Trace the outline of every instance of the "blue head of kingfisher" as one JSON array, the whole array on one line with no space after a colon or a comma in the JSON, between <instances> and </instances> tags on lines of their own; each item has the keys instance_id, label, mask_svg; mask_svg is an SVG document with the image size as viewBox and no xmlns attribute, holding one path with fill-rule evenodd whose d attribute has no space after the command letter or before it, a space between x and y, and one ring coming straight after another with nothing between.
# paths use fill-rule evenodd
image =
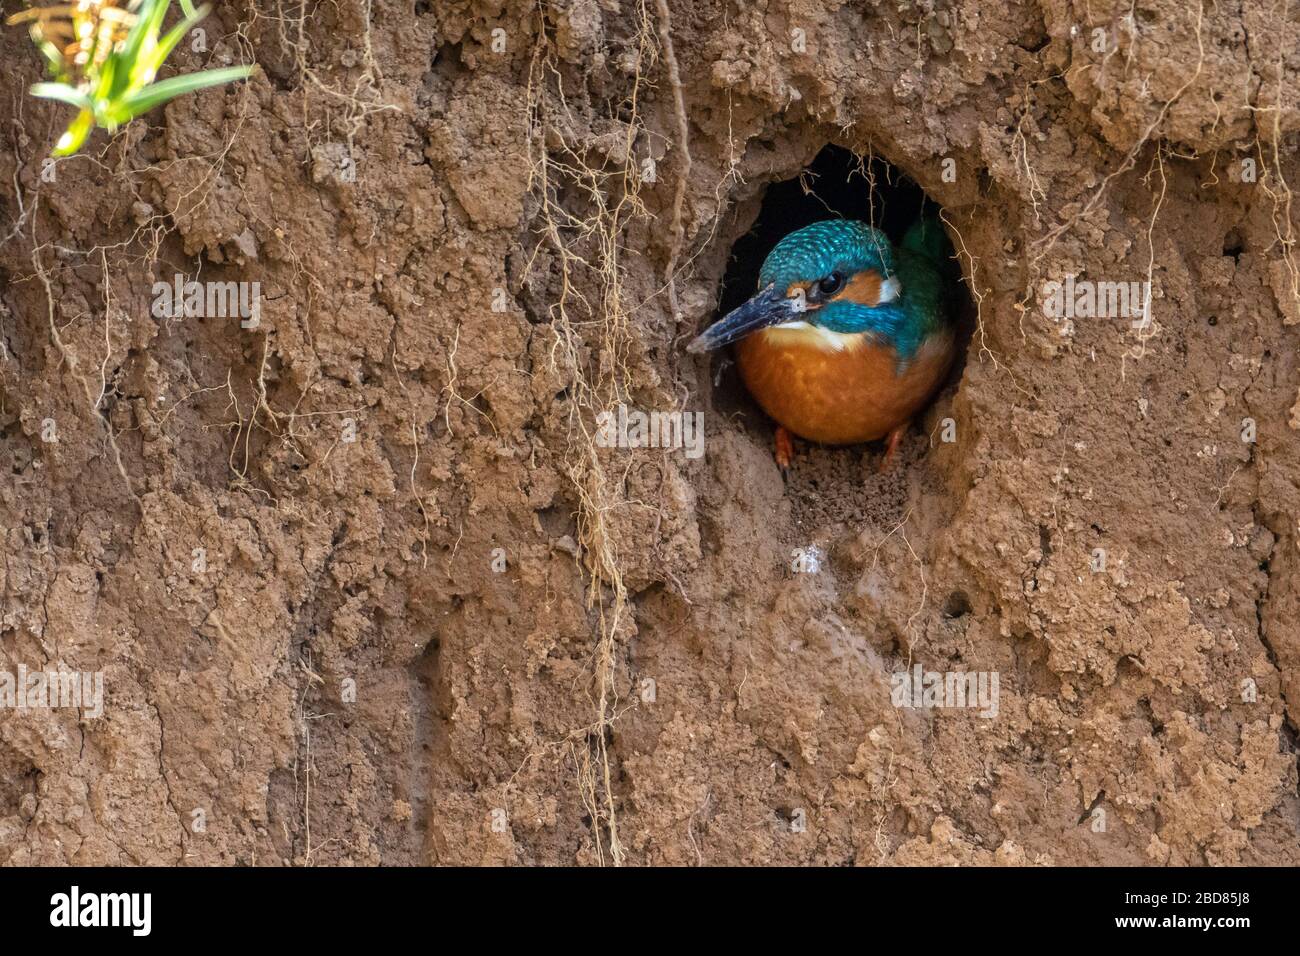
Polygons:
<instances>
[{"instance_id":1,"label":"blue head of kingfisher","mask_svg":"<svg viewBox=\"0 0 1300 956\"><path fill-rule=\"evenodd\" d=\"M832 220L811 225L785 236L766 257L760 272L758 293L708 328L688 346L688 351L699 352L720 348L768 327L819 333L831 344L839 336L864 336L892 345L903 359L911 356L920 340L922 329L912 323L902 300L904 287L896 267L894 246L883 232L860 221Z\"/></svg>"}]
</instances>

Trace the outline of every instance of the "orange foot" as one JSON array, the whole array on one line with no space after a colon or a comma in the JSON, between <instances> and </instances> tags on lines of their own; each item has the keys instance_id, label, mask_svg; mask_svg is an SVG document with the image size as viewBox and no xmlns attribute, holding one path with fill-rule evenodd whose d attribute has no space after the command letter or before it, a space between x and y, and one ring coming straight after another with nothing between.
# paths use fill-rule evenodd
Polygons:
<instances>
[{"instance_id":1,"label":"orange foot","mask_svg":"<svg viewBox=\"0 0 1300 956\"><path fill-rule=\"evenodd\" d=\"M878 467L878 472L884 472L888 470L906 432L909 423L905 422L891 431L887 437L885 453Z\"/></svg>"},{"instance_id":2,"label":"orange foot","mask_svg":"<svg viewBox=\"0 0 1300 956\"><path fill-rule=\"evenodd\" d=\"M778 424L775 433L775 448L774 455L776 462L783 472L789 469L794 453L792 437L788 430Z\"/></svg>"}]
</instances>

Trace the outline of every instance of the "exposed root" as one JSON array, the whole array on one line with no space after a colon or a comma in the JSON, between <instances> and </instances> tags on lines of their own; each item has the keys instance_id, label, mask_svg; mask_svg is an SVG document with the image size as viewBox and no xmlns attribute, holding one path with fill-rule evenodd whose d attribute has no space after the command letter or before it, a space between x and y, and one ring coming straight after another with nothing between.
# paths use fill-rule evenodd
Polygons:
<instances>
[{"instance_id":1,"label":"exposed root","mask_svg":"<svg viewBox=\"0 0 1300 956\"><path fill-rule=\"evenodd\" d=\"M1028 186L1028 197L1035 224L1040 222L1040 203L1045 203L1048 197L1030 160L1028 143L1024 133L1024 126L1030 115L1032 104L1028 85L1026 86L1023 107L1020 111L1014 136L1012 140L1012 155L1016 169L1024 178Z\"/></svg>"},{"instance_id":2,"label":"exposed root","mask_svg":"<svg viewBox=\"0 0 1300 956\"><path fill-rule=\"evenodd\" d=\"M478 398L499 379L485 385L469 399L462 396L457 387L459 372L456 362L456 354L458 350L461 328L458 324L451 346L447 353L446 364L448 379L442 390L448 397L444 408L444 422L449 434L454 435L450 414L452 403L457 402L469 409L484 419L492 429L494 434L498 434L495 424L490 416L485 413L473 403Z\"/></svg>"},{"instance_id":3,"label":"exposed root","mask_svg":"<svg viewBox=\"0 0 1300 956\"><path fill-rule=\"evenodd\" d=\"M1121 355L1121 381L1126 380L1126 363L1128 359L1138 360L1146 356L1146 344L1156 333L1157 327L1152 317L1151 310L1154 269L1154 228L1167 191L1167 178L1165 173L1164 158L1166 147L1162 144L1158 144L1152 165L1143 181L1148 182L1153 171L1158 170L1160 175L1161 189L1153 205L1152 215L1147 228L1148 261L1140 322L1133 323L1137 334L1137 343Z\"/></svg>"},{"instance_id":4,"label":"exposed root","mask_svg":"<svg viewBox=\"0 0 1300 956\"><path fill-rule=\"evenodd\" d=\"M665 271L668 296L674 319L680 319L681 315L676 293L675 278L676 266L684 240L683 208L692 162L689 146L689 128L678 66L671 38L671 14L666 0L656 0L659 20L658 30L666 66L667 80L673 95L678 134L678 170L673 202L670 253Z\"/></svg>"},{"instance_id":5,"label":"exposed root","mask_svg":"<svg viewBox=\"0 0 1300 956\"><path fill-rule=\"evenodd\" d=\"M1286 294L1290 295L1292 314L1300 321L1300 268L1296 256L1296 233L1292 211L1293 195L1283 173L1281 150L1282 135L1281 120L1284 98L1285 56L1288 50L1289 0L1283 0L1278 37L1278 58L1276 63L1277 89L1273 106L1266 108L1250 107L1255 112L1272 112L1272 133L1269 153L1266 158L1257 134L1255 143L1263 173L1258 182L1273 203L1270 213L1288 280ZM1271 182L1274 178L1277 184L1275 188Z\"/></svg>"},{"instance_id":6,"label":"exposed root","mask_svg":"<svg viewBox=\"0 0 1300 956\"><path fill-rule=\"evenodd\" d=\"M979 355L982 362L987 357L992 363L995 372L1005 371L1015 388L1027 397L1032 397L1032 393L1018 382L1012 372L1000 362L995 352L988 347L983 312L984 293L980 288L977 276L977 260L969 250L959 229L948 216L946 210L940 210L940 217L957 238L957 251L959 259L964 256L968 269L962 271L976 307L976 333L979 344Z\"/></svg>"},{"instance_id":7,"label":"exposed root","mask_svg":"<svg viewBox=\"0 0 1300 956\"><path fill-rule=\"evenodd\" d=\"M326 139L339 130L351 156L357 134L373 115L386 112L400 112L399 106L381 101L379 90L382 75L373 52L371 26L373 0L357 0L359 16L365 24L360 36L361 50L359 61L362 69L350 89L328 82L309 59L307 29L310 5L313 10L320 5L316 0L275 0L276 15L272 16L253 8L253 17L241 30L241 38L248 44L247 30L261 17L275 22L280 43L291 55L300 80L301 108L301 124L310 145L318 130ZM323 111L324 119L313 116L313 110Z\"/></svg>"},{"instance_id":8,"label":"exposed root","mask_svg":"<svg viewBox=\"0 0 1300 956\"><path fill-rule=\"evenodd\" d=\"M1036 242L1037 251L1031 263L1035 267L1051 250L1059 239L1078 221L1092 214L1105 196L1111 183L1120 176L1128 172L1136 164L1138 157L1156 131L1164 121L1170 109L1198 79L1204 66L1205 53L1202 29L1204 17L1204 0L1198 0L1196 20L1196 32L1200 56L1195 69L1191 75L1159 109L1156 116L1130 148L1118 166L1103 178L1081 209L1056 226Z\"/></svg>"},{"instance_id":9,"label":"exposed root","mask_svg":"<svg viewBox=\"0 0 1300 956\"><path fill-rule=\"evenodd\" d=\"M580 127L571 111L543 7L538 6L537 33L528 81L530 184L538 198L541 240L529 264L530 273L543 244L556 256L552 269L558 288L551 290L552 370L568 383L571 399L565 470L578 503L578 536L588 575L588 601L599 627L594 656L594 723L579 732L585 748L570 734L582 802L590 816L598 859L620 865L626 855L619 836L608 741L619 703L616 681L618 643L630 629L630 609L617 546L607 516L628 504L621 493L621 480L606 473L592 430L595 413L626 401L633 380L628 361L632 341L629 307L623 286L622 245L628 224L647 215L638 195L642 183L634 162L634 143L644 132L639 99L646 71L655 63L657 51L646 0L636 6L636 32L628 42L634 62L629 93L619 111L626 130L620 170L591 163L582 144L567 142L566 132ZM671 264L666 283L676 313L674 276L682 245L681 208L689 166L684 107L677 78L680 165L675 198ZM661 37L671 26L662 9L659 28ZM547 144L546 132L557 133L558 145ZM585 287L597 290L596 301L580 291ZM674 81L674 58L669 65L669 83ZM561 190L574 199L560 201Z\"/></svg>"},{"instance_id":10,"label":"exposed root","mask_svg":"<svg viewBox=\"0 0 1300 956\"><path fill-rule=\"evenodd\" d=\"M143 516L146 512L143 503L135 491L125 467L120 449L109 416L98 412L103 393L94 398L90 384L79 370L77 356L65 343L55 320L55 298L50 280L41 258L41 253L45 246L37 243L36 234L38 210L34 207L32 222L33 241L35 245L31 257L36 276L44 290L47 303L47 316L51 337L69 371L81 386L92 417L99 419L103 424L106 442L112 452L114 464L127 493ZM109 293L106 286L105 292L106 302Z\"/></svg>"}]
</instances>

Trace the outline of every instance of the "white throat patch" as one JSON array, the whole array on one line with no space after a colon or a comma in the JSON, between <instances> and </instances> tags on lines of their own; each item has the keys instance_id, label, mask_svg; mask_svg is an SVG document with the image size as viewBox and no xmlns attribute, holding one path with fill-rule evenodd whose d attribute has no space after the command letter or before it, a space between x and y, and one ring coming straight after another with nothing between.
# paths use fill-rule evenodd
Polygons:
<instances>
[{"instance_id":1,"label":"white throat patch","mask_svg":"<svg viewBox=\"0 0 1300 956\"><path fill-rule=\"evenodd\" d=\"M762 332L773 344L800 345L838 352L861 345L865 337L863 333L841 333L803 321L793 321L772 326Z\"/></svg>"}]
</instances>

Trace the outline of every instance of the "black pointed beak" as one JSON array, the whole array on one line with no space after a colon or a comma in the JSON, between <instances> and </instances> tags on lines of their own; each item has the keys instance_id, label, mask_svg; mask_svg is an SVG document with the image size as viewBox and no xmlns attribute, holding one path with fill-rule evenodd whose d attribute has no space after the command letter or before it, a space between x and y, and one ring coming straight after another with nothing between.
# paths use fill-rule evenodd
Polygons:
<instances>
[{"instance_id":1,"label":"black pointed beak","mask_svg":"<svg viewBox=\"0 0 1300 956\"><path fill-rule=\"evenodd\" d=\"M698 353L717 349L736 341L757 330L775 325L800 319L804 310L802 297L783 297L776 289L774 284L769 284L766 288L705 330L687 346L687 352Z\"/></svg>"}]
</instances>

